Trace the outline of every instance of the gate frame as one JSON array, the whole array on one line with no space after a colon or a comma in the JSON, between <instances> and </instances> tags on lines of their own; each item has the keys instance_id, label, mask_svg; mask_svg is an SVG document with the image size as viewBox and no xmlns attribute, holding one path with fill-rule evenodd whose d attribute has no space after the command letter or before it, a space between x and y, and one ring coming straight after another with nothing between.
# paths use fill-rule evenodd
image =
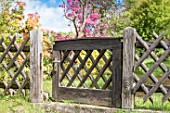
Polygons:
<instances>
[{"instance_id":1,"label":"gate frame","mask_svg":"<svg viewBox=\"0 0 170 113\"><path fill-rule=\"evenodd\" d=\"M121 40L120 38L116 39L110 38L95 38L91 39L87 38L89 39L77 39L60 41L56 41L54 46L53 49L53 57L54 63L53 65L54 67L52 79L52 97L56 100L73 100L78 99L78 102L90 104L107 106L116 107L121 107L121 97L122 85L121 81L122 77L122 65L121 67L122 63L122 45ZM115 55L112 55L112 62L114 63L112 66L112 72L114 76L112 76L112 88L110 91L104 90L96 90L86 89L74 88L60 87L59 84L60 64L60 50L95 50L97 49L112 49L112 53ZM60 94L61 92L62 94L62 95ZM109 97L110 99L110 100L108 99Z\"/></svg>"}]
</instances>

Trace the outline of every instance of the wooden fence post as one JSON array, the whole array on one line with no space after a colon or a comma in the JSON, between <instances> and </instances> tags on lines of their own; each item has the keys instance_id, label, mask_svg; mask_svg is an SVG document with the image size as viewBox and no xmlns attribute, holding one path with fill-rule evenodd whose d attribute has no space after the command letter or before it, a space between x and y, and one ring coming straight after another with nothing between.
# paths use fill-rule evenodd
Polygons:
<instances>
[{"instance_id":1,"label":"wooden fence post","mask_svg":"<svg viewBox=\"0 0 170 113\"><path fill-rule=\"evenodd\" d=\"M53 50L53 66L54 70L53 68L52 82L52 96L56 101L58 99L58 95L59 81L60 67L60 51Z\"/></svg>"},{"instance_id":2,"label":"wooden fence post","mask_svg":"<svg viewBox=\"0 0 170 113\"><path fill-rule=\"evenodd\" d=\"M128 27L124 29L123 44L123 66L122 83L122 108L133 109L134 107L134 97L132 93L133 76L134 57L135 51L135 45L134 47L135 43L136 35L136 31L135 29L131 27Z\"/></svg>"},{"instance_id":3,"label":"wooden fence post","mask_svg":"<svg viewBox=\"0 0 170 113\"><path fill-rule=\"evenodd\" d=\"M43 54L42 45L42 41L43 35L41 31L39 30L32 30L30 33L30 75L31 73L30 78L30 98L32 103L41 103L43 100L42 96L43 90L43 72L42 68L43 64L43 57L42 52Z\"/></svg>"}]
</instances>

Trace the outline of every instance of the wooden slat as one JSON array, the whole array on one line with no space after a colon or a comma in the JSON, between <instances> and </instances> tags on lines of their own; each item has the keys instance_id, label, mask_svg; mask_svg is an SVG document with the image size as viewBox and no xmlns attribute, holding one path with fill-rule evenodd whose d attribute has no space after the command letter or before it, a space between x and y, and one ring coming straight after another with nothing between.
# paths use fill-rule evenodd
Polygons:
<instances>
[{"instance_id":1,"label":"wooden slat","mask_svg":"<svg viewBox=\"0 0 170 113\"><path fill-rule=\"evenodd\" d=\"M20 54L23 59L26 59L26 56L23 52L30 52L30 47L28 46L24 46L23 50L22 48L23 53L22 51ZM16 41L14 42L14 46L17 50L18 51L20 46L18 45ZM9 36L9 39L12 40L12 37ZM28 51L25 51L26 50Z\"/></svg>"},{"instance_id":2,"label":"wooden slat","mask_svg":"<svg viewBox=\"0 0 170 113\"><path fill-rule=\"evenodd\" d=\"M82 80L81 83L79 83L78 87L81 87L89 76L92 71L97 64L100 59L103 55L105 51L106 50L102 50L101 52L96 59L95 62L94 61L92 65Z\"/></svg>"},{"instance_id":3,"label":"wooden slat","mask_svg":"<svg viewBox=\"0 0 170 113\"><path fill-rule=\"evenodd\" d=\"M112 103L113 103L115 107L122 107L122 97L121 99L122 91L122 50L120 49L116 49L118 50L112 50L112 55L113 53L112 58Z\"/></svg>"},{"instance_id":4,"label":"wooden slat","mask_svg":"<svg viewBox=\"0 0 170 113\"><path fill-rule=\"evenodd\" d=\"M18 76L21 72L25 65L28 60L28 57L22 64L18 70L17 71L12 78L12 79L9 83L7 87L6 89L5 87L4 93L6 93L14 82Z\"/></svg>"},{"instance_id":5,"label":"wooden slat","mask_svg":"<svg viewBox=\"0 0 170 113\"><path fill-rule=\"evenodd\" d=\"M58 99L58 95L59 83L60 67L60 58L61 60L60 55L60 51L53 51L53 68L52 83L52 97L56 99Z\"/></svg>"},{"instance_id":6,"label":"wooden slat","mask_svg":"<svg viewBox=\"0 0 170 113\"><path fill-rule=\"evenodd\" d=\"M112 78L113 74L111 74L109 78L105 83L102 88L103 90L107 88L108 88L108 87L112 81ZM111 89L110 87L109 89Z\"/></svg>"},{"instance_id":7,"label":"wooden slat","mask_svg":"<svg viewBox=\"0 0 170 113\"><path fill-rule=\"evenodd\" d=\"M95 83L96 85L98 81L105 71L110 64L112 60L112 58L111 58L107 60L105 64L99 72L99 73L95 79L94 78L94 82L93 80L91 85L90 86L90 87L94 87Z\"/></svg>"},{"instance_id":8,"label":"wooden slat","mask_svg":"<svg viewBox=\"0 0 170 113\"><path fill-rule=\"evenodd\" d=\"M111 95L111 91L99 90L82 89L70 88L63 87L59 87L59 93L58 98L60 101L65 100L73 100L74 102L81 103L89 104L106 106L111 106L112 108L113 104L112 106Z\"/></svg>"},{"instance_id":9,"label":"wooden slat","mask_svg":"<svg viewBox=\"0 0 170 113\"><path fill-rule=\"evenodd\" d=\"M138 35L137 34L137 38L140 42L141 43L146 46L144 46L148 51L149 47L145 41ZM153 59L155 62L159 59L156 54L153 53L155 52L151 52L150 55ZM159 66L165 73L167 70L166 66L161 63ZM134 68L135 68L135 67L134 66Z\"/></svg>"},{"instance_id":10,"label":"wooden slat","mask_svg":"<svg viewBox=\"0 0 170 113\"><path fill-rule=\"evenodd\" d=\"M2 45L2 43L4 40L4 38L2 36L0 39L0 45Z\"/></svg>"},{"instance_id":11,"label":"wooden slat","mask_svg":"<svg viewBox=\"0 0 170 113\"><path fill-rule=\"evenodd\" d=\"M102 49L110 49L112 48L117 49L121 48L121 42L119 38L95 38L97 39L93 38L95 39L79 39L69 40L59 41L55 41L54 50L87 50Z\"/></svg>"},{"instance_id":12,"label":"wooden slat","mask_svg":"<svg viewBox=\"0 0 170 113\"><path fill-rule=\"evenodd\" d=\"M159 89L159 91L163 93L165 95L167 92L166 88L163 87L165 86L160 85L162 86L159 86L160 91ZM156 77L152 74L149 76L153 83L157 83L158 81ZM149 71L149 68L143 63L142 62L141 67L145 72ZM135 58L137 60L141 59L140 58L136 53ZM149 89L151 89L150 87ZM138 89L137 91L139 91ZM169 99L169 101L170 101L170 100Z\"/></svg>"},{"instance_id":13,"label":"wooden slat","mask_svg":"<svg viewBox=\"0 0 170 113\"><path fill-rule=\"evenodd\" d=\"M8 65L7 69L9 69L13 64L16 59L23 49L27 43L29 41L30 37L27 37L24 41L22 45L14 56L11 60L9 64Z\"/></svg>"},{"instance_id":14,"label":"wooden slat","mask_svg":"<svg viewBox=\"0 0 170 113\"><path fill-rule=\"evenodd\" d=\"M9 51L13 43L14 43L16 39L15 35L14 37L8 46L3 53L0 58L0 62L1 64L6 55Z\"/></svg>"},{"instance_id":15,"label":"wooden slat","mask_svg":"<svg viewBox=\"0 0 170 113\"><path fill-rule=\"evenodd\" d=\"M145 84L145 87L149 90L153 87L155 86L153 85L149 85ZM156 91L154 92L157 93L162 93L162 91L161 87L158 87ZM170 91L170 86L165 86L161 85L162 87L168 91ZM143 92L143 89L141 87L136 91L139 92ZM164 94L165 96L168 92L165 94Z\"/></svg>"},{"instance_id":16,"label":"wooden slat","mask_svg":"<svg viewBox=\"0 0 170 113\"><path fill-rule=\"evenodd\" d=\"M136 85L134 88L134 91L135 93L140 86L146 79L147 77L151 75L151 74L160 64L169 54L170 52L170 46L161 56L159 59L160 60L157 60L154 64L149 70L149 71L146 72L146 73L140 80Z\"/></svg>"},{"instance_id":17,"label":"wooden slat","mask_svg":"<svg viewBox=\"0 0 170 113\"><path fill-rule=\"evenodd\" d=\"M70 50L64 52L63 51L64 55L61 59L61 64L65 63L64 62L68 56L70 52Z\"/></svg>"},{"instance_id":18,"label":"wooden slat","mask_svg":"<svg viewBox=\"0 0 170 113\"><path fill-rule=\"evenodd\" d=\"M140 59L141 60L138 60L134 67L135 68L137 68L148 56L155 48L163 38L164 37L164 33L163 33L159 36L158 40L157 38L156 40L147 50L142 56ZM139 40L140 40L138 36L137 35L138 39ZM144 46L146 46L145 43Z\"/></svg>"},{"instance_id":19,"label":"wooden slat","mask_svg":"<svg viewBox=\"0 0 170 113\"><path fill-rule=\"evenodd\" d=\"M20 67L19 63L16 61L14 61L15 66L19 69ZM8 55L11 60L13 57L12 53L10 52L8 52ZM25 72L21 71L21 74L25 79L27 75L26 76ZM3 41L2 46L5 50L7 48L4 42Z\"/></svg>"},{"instance_id":20,"label":"wooden slat","mask_svg":"<svg viewBox=\"0 0 170 113\"><path fill-rule=\"evenodd\" d=\"M163 82L170 74L170 68L159 80L152 88L145 96L144 99L145 102L147 99L148 98L152 95Z\"/></svg>"},{"instance_id":21,"label":"wooden slat","mask_svg":"<svg viewBox=\"0 0 170 113\"><path fill-rule=\"evenodd\" d=\"M145 48L144 45L137 41L135 44L135 47L138 48ZM159 48L157 49L162 48L165 47L161 44L162 40L161 41L155 48ZM154 42L146 42L148 46L151 46L153 43ZM163 41L165 45L170 46L170 43L169 42L165 42Z\"/></svg>"},{"instance_id":22,"label":"wooden slat","mask_svg":"<svg viewBox=\"0 0 170 113\"><path fill-rule=\"evenodd\" d=\"M88 59L89 56L91 55L92 51L88 51L84 59L83 58L83 62L81 62L80 66L78 68L75 72L68 84L67 87L71 85L80 71L83 67ZM81 82L81 81L80 80L80 82Z\"/></svg>"},{"instance_id":23,"label":"wooden slat","mask_svg":"<svg viewBox=\"0 0 170 113\"><path fill-rule=\"evenodd\" d=\"M162 99L162 103L166 103L164 102L168 99L169 101L170 93L170 88L169 91Z\"/></svg>"},{"instance_id":24,"label":"wooden slat","mask_svg":"<svg viewBox=\"0 0 170 113\"><path fill-rule=\"evenodd\" d=\"M10 88L15 89L19 89L18 85L15 83L13 83ZM1 88L5 89L7 86L6 87L2 81L0 81L0 88ZM30 89L30 87L29 82L22 88L25 89Z\"/></svg>"},{"instance_id":25,"label":"wooden slat","mask_svg":"<svg viewBox=\"0 0 170 113\"><path fill-rule=\"evenodd\" d=\"M66 76L69 82L71 79L71 77L67 72ZM61 64L61 68L64 73L66 69L65 68L63 65L64 64ZM60 84L64 79L64 77L62 81L60 76ZM72 84L73 87L76 87L75 84ZM64 86L66 86L65 84ZM70 60L70 62L71 62L71 61Z\"/></svg>"},{"instance_id":26,"label":"wooden slat","mask_svg":"<svg viewBox=\"0 0 170 113\"><path fill-rule=\"evenodd\" d=\"M23 52L30 52L30 47L29 46L25 46L22 51ZM14 47L12 47L8 50L11 52L17 52L19 50ZM4 52L5 50L1 45L0 48L0 52ZM15 42L14 41L14 43L15 43Z\"/></svg>"},{"instance_id":27,"label":"wooden slat","mask_svg":"<svg viewBox=\"0 0 170 113\"><path fill-rule=\"evenodd\" d=\"M123 70L122 74L123 72L122 83L122 108L127 108L131 109L134 108L134 99L133 99L134 97L132 93L133 77L133 71L134 61L135 49L134 45L136 37L136 30L130 27L128 27L124 29L123 47Z\"/></svg>"},{"instance_id":28,"label":"wooden slat","mask_svg":"<svg viewBox=\"0 0 170 113\"><path fill-rule=\"evenodd\" d=\"M145 84L142 84L141 87L145 94L147 94L149 91L147 87L146 88ZM140 80L136 74L134 72L133 75L136 82L138 82ZM149 97L150 102L153 104L153 98L151 97Z\"/></svg>"},{"instance_id":29,"label":"wooden slat","mask_svg":"<svg viewBox=\"0 0 170 113\"><path fill-rule=\"evenodd\" d=\"M22 85L20 83L16 78L15 81L14 81L18 87L19 90L19 88L24 88L20 86ZM6 72L10 75L11 79L12 78L15 76L9 71ZM2 64L5 69L6 71L7 69L7 65L4 63L2 63ZM24 94L24 91L22 91L22 94ZM11 85L11 87L12 87L12 86Z\"/></svg>"},{"instance_id":30,"label":"wooden slat","mask_svg":"<svg viewBox=\"0 0 170 113\"><path fill-rule=\"evenodd\" d=\"M60 79L60 83L62 81L68 72L71 67L72 67L74 62L79 55L80 53L80 51L76 51L74 57L73 55L73 60L72 58L71 63L70 61L68 66L67 67L65 71L64 69L64 73L63 73L61 78Z\"/></svg>"},{"instance_id":31,"label":"wooden slat","mask_svg":"<svg viewBox=\"0 0 170 113\"><path fill-rule=\"evenodd\" d=\"M161 39L160 44L165 50L169 48L167 47L170 46L170 43L169 42L165 42L162 40ZM156 38L157 39L159 37L155 32L153 34L155 39Z\"/></svg>"}]
</instances>

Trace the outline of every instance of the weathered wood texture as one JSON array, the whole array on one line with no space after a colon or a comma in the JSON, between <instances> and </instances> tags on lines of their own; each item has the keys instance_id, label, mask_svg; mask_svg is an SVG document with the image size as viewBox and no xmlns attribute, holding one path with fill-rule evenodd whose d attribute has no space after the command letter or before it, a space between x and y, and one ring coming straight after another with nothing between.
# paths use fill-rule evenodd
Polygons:
<instances>
[{"instance_id":1,"label":"weathered wood texture","mask_svg":"<svg viewBox=\"0 0 170 113\"><path fill-rule=\"evenodd\" d=\"M120 49L121 47L119 43L119 40L121 39L115 38L95 38L89 39L89 38L87 39L77 39L69 40L59 41L55 41L54 50L88 50L103 49L109 49L111 48L116 49Z\"/></svg>"},{"instance_id":2,"label":"weathered wood texture","mask_svg":"<svg viewBox=\"0 0 170 113\"><path fill-rule=\"evenodd\" d=\"M122 94L122 51L121 53L119 49L115 50L112 50L112 53L115 55L112 55L112 60L114 61L112 67L113 71L112 71L114 76L112 76L112 100L115 105L113 106L118 107L122 107L122 99L120 98Z\"/></svg>"},{"instance_id":3,"label":"weathered wood texture","mask_svg":"<svg viewBox=\"0 0 170 113\"><path fill-rule=\"evenodd\" d=\"M15 83L13 83L10 88L13 89L18 89L21 88L17 86L19 85ZM1 88L5 89L6 87L5 83L1 81L0 82L0 88ZM28 81L23 88L24 89L30 89L30 85Z\"/></svg>"},{"instance_id":4,"label":"weathered wood texture","mask_svg":"<svg viewBox=\"0 0 170 113\"><path fill-rule=\"evenodd\" d=\"M2 88L4 89L4 93L6 93L12 88L16 89L17 87L18 92L22 92L24 95L24 90L22 89L28 88L27 86L29 82L29 78L28 73L24 71L25 65L28 61L29 57L29 54L25 54L23 51L30 38L29 39L29 35L23 42L22 45L19 46L16 41L16 36L12 37L13 36L11 36L4 38L5 37L0 38L0 54L1 52L0 61L0 67L1 79L4 81L0 81L0 88ZM2 77L5 73L5 77L9 79L8 80ZM6 40L10 41L9 44L5 42L7 41L4 40Z\"/></svg>"},{"instance_id":5,"label":"weathered wood texture","mask_svg":"<svg viewBox=\"0 0 170 113\"><path fill-rule=\"evenodd\" d=\"M31 46L30 51L30 96L31 102L35 103L39 103L43 101L42 99L43 85L43 57L42 52L43 54L42 47L42 40L43 36L41 31L39 30L34 30L30 32L30 48Z\"/></svg>"},{"instance_id":6,"label":"weathered wood texture","mask_svg":"<svg viewBox=\"0 0 170 113\"><path fill-rule=\"evenodd\" d=\"M167 85L163 82L168 81L170 81L170 68L167 67L164 63L168 58L169 60L170 50L169 42L167 42L163 41L164 33L158 36L156 33L153 33L153 35L155 39L156 40L152 42L154 43L148 43L145 41L137 34L137 40L140 45L146 50L143 54L139 56L139 54L135 54L135 58L136 62L134 66L134 70L137 70L140 68L144 72L141 78L139 80L138 74L134 71L134 76L136 83L134 86L133 91L133 93L135 93L139 91L144 91L145 95L143 99L144 101L144 102L149 98L152 103L153 103L152 95L156 92L159 92L163 94L162 102L164 103L166 100L170 101L169 97L170 95L169 86L164 86ZM159 79L158 77L154 75L154 71L159 68L161 73L163 74L159 75ZM153 65L150 67L149 68L147 64L145 61L149 59L152 59ZM161 49L159 50L163 51L158 57L157 52L158 50L156 49ZM149 83L145 82L148 78L153 83L147 84ZM149 85L152 84L154 85ZM157 48L158 47L160 48Z\"/></svg>"},{"instance_id":7,"label":"weathered wood texture","mask_svg":"<svg viewBox=\"0 0 170 113\"><path fill-rule=\"evenodd\" d=\"M25 46L22 50L22 52L30 52L30 47L29 46ZM11 52L17 52L18 50L13 46L8 50ZM0 52L4 52L5 50L1 45L0 48Z\"/></svg>"},{"instance_id":8,"label":"weathered wood texture","mask_svg":"<svg viewBox=\"0 0 170 113\"><path fill-rule=\"evenodd\" d=\"M73 102L82 103L93 105L96 105L109 106L113 107L112 102L111 95L111 91L107 90L97 90L85 89L69 88L63 87L59 87L59 91L58 98L59 101L66 100L72 100Z\"/></svg>"},{"instance_id":9,"label":"weathered wood texture","mask_svg":"<svg viewBox=\"0 0 170 113\"><path fill-rule=\"evenodd\" d=\"M55 97L53 98L58 99L58 95L57 92L58 94L59 81L60 67L60 58L61 60L60 56L60 52L58 51L53 51L53 70L52 81L53 79L52 84L52 90L53 88L52 93L52 97Z\"/></svg>"},{"instance_id":10,"label":"weathered wood texture","mask_svg":"<svg viewBox=\"0 0 170 113\"><path fill-rule=\"evenodd\" d=\"M124 29L123 44L123 70L122 74L123 72L122 79L122 108L134 108L134 97L132 93L133 78L133 74L134 58L135 44L136 32L134 28L128 27Z\"/></svg>"},{"instance_id":11,"label":"weathered wood texture","mask_svg":"<svg viewBox=\"0 0 170 113\"><path fill-rule=\"evenodd\" d=\"M108 38L102 39L93 38L95 39L81 39L61 41L56 41L54 47L54 66L55 70L53 76L53 97L57 100L65 99L67 100L72 99L76 99L73 101L77 101L81 103L92 103L102 105L110 106L121 107L121 66L121 62L122 44L121 39L114 39ZM109 97L109 102L102 100L105 96L104 95L103 90L110 93L105 95ZM60 64L61 72L59 73L59 69L58 64ZM60 51L61 56L55 54ZM80 97L78 98L74 97L76 94ZM59 77L59 84L58 81L58 75ZM93 90L97 88L99 90ZM92 93L96 91L96 94ZM83 94L88 96L83 96ZM92 94L92 97L89 96ZM73 89L69 89L70 87ZM74 91L78 91L77 93ZM77 94L78 92L81 94ZM103 94L103 98L101 97Z\"/></svg>"}]
</instances>

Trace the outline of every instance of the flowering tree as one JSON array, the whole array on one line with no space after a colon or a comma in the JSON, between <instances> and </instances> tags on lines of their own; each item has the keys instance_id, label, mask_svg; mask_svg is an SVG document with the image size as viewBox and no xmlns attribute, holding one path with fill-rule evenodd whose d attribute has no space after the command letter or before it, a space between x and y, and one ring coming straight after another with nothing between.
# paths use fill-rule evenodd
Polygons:
<instances>
[{"instance_id":1,"label":"flowering tree","mask_svg":"<svg viewBox=\"0 0 170 113\"><path fill-rule=\"evenodd\" d=\"M100 20L101 16L98 11L93 10L93 6L91 1L89 0L67 0L65 3L63 0L63 4L59 5L64 9L64 16L73 23L75 30L76 34L75 38L90 37L102 37L106 35L106 29L107 25L105 24Z\"/></svg>"},{"instance_id":2,"label":"flowering tree","mask_svg":"<svg viewBox=\"0 0 170 113\"><path fill-rule=\"evenodd\" d=\"M1 24L0 31L0 36L4 36L13 35L15 33L24 34L28 34L29 31L36 27L39 27L39 21L40 15L39 17L38 13L32 14L28 14L28 18L25 19L24 12L24 8L25 10L26 3L21 1L7 0L0 0L1 3L0 4L1 5L0 10L0 26ZM24 21L25 20L27 21Z\"/></svg>"}]
</instances>

